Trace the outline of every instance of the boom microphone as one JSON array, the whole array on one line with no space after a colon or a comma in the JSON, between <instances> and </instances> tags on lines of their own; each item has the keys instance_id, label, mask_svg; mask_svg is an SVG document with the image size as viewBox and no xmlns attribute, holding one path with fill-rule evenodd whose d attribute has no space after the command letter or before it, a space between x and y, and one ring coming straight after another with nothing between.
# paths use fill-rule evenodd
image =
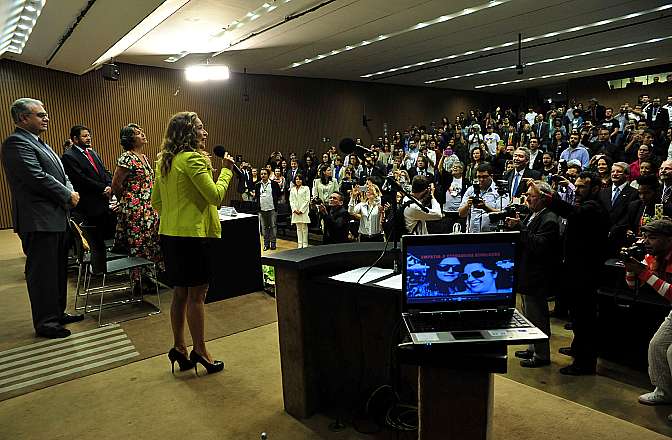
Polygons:
<instances>
[{"instance_id":1,"label":"boom microphone","mask_svg":"<svg viewBox=\"0 0 672 440\"><path fill-rule=\"evenodd\" d=\"M224 146L220 145L216 145L213 149L213 151L214 155L220 158L223 158L227 152ZM244 180L245 176L236 163L232 161L232 168L233 172L240 178Z\"/></svg>"},{"instance_id":2,"label":"boom microphone","mask_svg":"<svg viewBox=\"0 0 672 440\"><path fill-rule=\"evenodd\" d=\"M354 152L359 158L364 159L365 154L373 154L373 151L370 149L360 145L357 145L353 139L349 138L345 138L340 141L339 145L339 149L346 154L350 154Z\"/></svg>"}]
</instances>

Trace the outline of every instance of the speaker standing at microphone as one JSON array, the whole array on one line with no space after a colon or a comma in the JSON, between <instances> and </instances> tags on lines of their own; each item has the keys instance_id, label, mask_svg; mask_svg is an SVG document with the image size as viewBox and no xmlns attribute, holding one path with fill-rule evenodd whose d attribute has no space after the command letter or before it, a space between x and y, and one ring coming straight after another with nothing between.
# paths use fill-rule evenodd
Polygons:
<instances>
[{"instance_id":1,"label":"speaker standing at microphone","mask_svg":"<svg viewBox=\"0 0 672 440\"><path fill-rule=\"evenodd\" d=\"M182 371L197 367L198 362L210 373L222 371L224 367L223 361L214 360L206 348L204 330L204 303L214 264L220 262L212 257L211 247L215 239L221 238L221 227L218 215L218 207L222 202L232 177L233 159L225 152L222 157L222 169L217 181L213 181L212 166L204 150L208 134L197 114L193 112L181 112L173 116L168 123L156 170L156 180L152 193L152 205L160 216L159 234L167 274L174 286L174 294L171 309L171 321L175 346L167 353L172 366L176 361ZM189 320L189 328L193 343L193 349L188 357L184 334L185 318Z\"/></svg>"}]
</instances>

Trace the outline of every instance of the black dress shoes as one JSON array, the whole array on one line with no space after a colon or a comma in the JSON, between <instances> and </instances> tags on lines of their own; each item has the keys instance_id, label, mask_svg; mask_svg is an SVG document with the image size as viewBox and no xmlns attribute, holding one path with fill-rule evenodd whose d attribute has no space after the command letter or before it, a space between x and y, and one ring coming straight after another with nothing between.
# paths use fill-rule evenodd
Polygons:
<instances>
[{"instance_id":1,"label":"black dress shoes","mask_svg":"<svg viewBox=\"0 0 672 440\"><path fill-rule=\"evenodd\" d=\"M569 365L569 366L561 368L559 372L564 375L580 376L581 375L596 375L596 367L591 367L581 366L574 364Z\"/></svg>"},{"instance_id":2,"label":"black dress shoes","mask_svg":"<svg viewBox=\"0 0 672 440\"><path fill-rule=\"evenodd\" d=\"M59 320L58 319L59 324L64 325L68 324L82 321L84 319L84 315L83 314L75 315L71 315L67 313L64 313Z\"/></svg>"},{"instance_id":3,"label":"black dress shoes","mask_svg":"<svg viewBox=\"0 0 672 440\"><path fill-rule=\"evenodd\" d=\"M533 358L534 353L528 350L520 350L515 352L515 357L528 360Z\"/></svg>"},{"instance_id":4,"label":"black dress shoes","mask_svg":"<svg viewBox=\"0 0 672 440\"><path fill-rule=\"evenodd\" d=\"M61 338L65 338L71 335L71 331L65 328L59 325L60 326L41 327L36 330L36 335L42 337L52 339Z\"/></svg>"},{"instance_id":5,"label":"black dress shoes","mask_svg":"<svg viewBox=\"0 0 672 440\"><path fill-rule=\"evenodd\" d=\"M538 358L532 358L530 359L524 359L520 361L520 365L523 367L528 368L536 368L550 365L550 360L545 360Z\"/></svg>"}]
</instances>

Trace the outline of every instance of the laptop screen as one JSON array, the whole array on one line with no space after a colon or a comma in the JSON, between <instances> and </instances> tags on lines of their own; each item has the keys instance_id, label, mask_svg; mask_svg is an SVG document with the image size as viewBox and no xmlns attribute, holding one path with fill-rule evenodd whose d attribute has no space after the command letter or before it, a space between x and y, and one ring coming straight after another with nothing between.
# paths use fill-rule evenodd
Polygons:
<instances>
[{"instance_id":1,"label":"laptop screen","mask_svg":"<svg viewBox=\"0 0 672 440\"><path fill-rule=\"evenodd\" d=\"M457 234L408 237L402 247L404 253L403 284L406 304L407 308L434 310L476 309L509 305L513 306L516 283L517 241L519 233L482 233L480 234Z\"/></svg>"}]
</instances>

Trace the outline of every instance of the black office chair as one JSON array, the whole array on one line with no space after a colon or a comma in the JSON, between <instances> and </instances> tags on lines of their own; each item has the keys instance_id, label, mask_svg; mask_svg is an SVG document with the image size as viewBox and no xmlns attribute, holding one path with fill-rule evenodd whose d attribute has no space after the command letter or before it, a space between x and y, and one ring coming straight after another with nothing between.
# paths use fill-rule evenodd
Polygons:
<instances>
[{"instance_id":1,"label":"black office chair","mask_svg":"<svg viewBox=\"0 0 672 440\"><path fill-rule=\"evenodd\" d=\"M140 280L140 295L138 296L134 293L131 271L135 269L149 271L152 278L156 280L156 267L154 262L140 257L125 256L120 258L110 259L104 241L98 235L94 226L81 225L82 236L88 242L90 253L90 261L87 267L89 274L86 279L84 294L85 298L84 313L98 312L98 324L102 326L102 319L103 309L109 306L123 305L133 303L139 303L143 301L142 276ZM124 292L128 294L124 299L104 302L105 293ZM160 299L158 286L155 282L155 288L157 303L149 315L160 313ZM89 306L89 298L93 295L100 295L99 307ZM107 284L108 277L122 275L121 279L126 281L120 281L113 284ZM101 277L101 285L96 287L90 286L93 276Z\"/></svg>"},{"instance_id":2,"label":"black office chair","mask_svg":"<svg viewBox=\"0 0 672 440\"><path fill-rule=\"evenodd\" d=\"M278 234L282 232L282 236L287 236L287 228L291 227L291 209L288 202L280 202L278 204L276 220L276 226Z\"/></svg>"},{"instance_id":3,"label":"black office chair","mask_svg":"<svg viewBox=\"0 0 672 440\"><path fill-rule=\"evenodd\" d=\"M71 218L69 224L70 232L73 248L73 256L75 264L78 270L75 299L75 310L85 310L85 306L77 305L81 297L85 297L86 295L82 288L86 283L87 277L89 272L88 268L91 263L91 255L88 241L84 238L82 228ZM109 251L106 251L106 259L111 260L127 257L127 254ZM105 245L107 248L107 241Z\"/></svg>"}]
</instances>

